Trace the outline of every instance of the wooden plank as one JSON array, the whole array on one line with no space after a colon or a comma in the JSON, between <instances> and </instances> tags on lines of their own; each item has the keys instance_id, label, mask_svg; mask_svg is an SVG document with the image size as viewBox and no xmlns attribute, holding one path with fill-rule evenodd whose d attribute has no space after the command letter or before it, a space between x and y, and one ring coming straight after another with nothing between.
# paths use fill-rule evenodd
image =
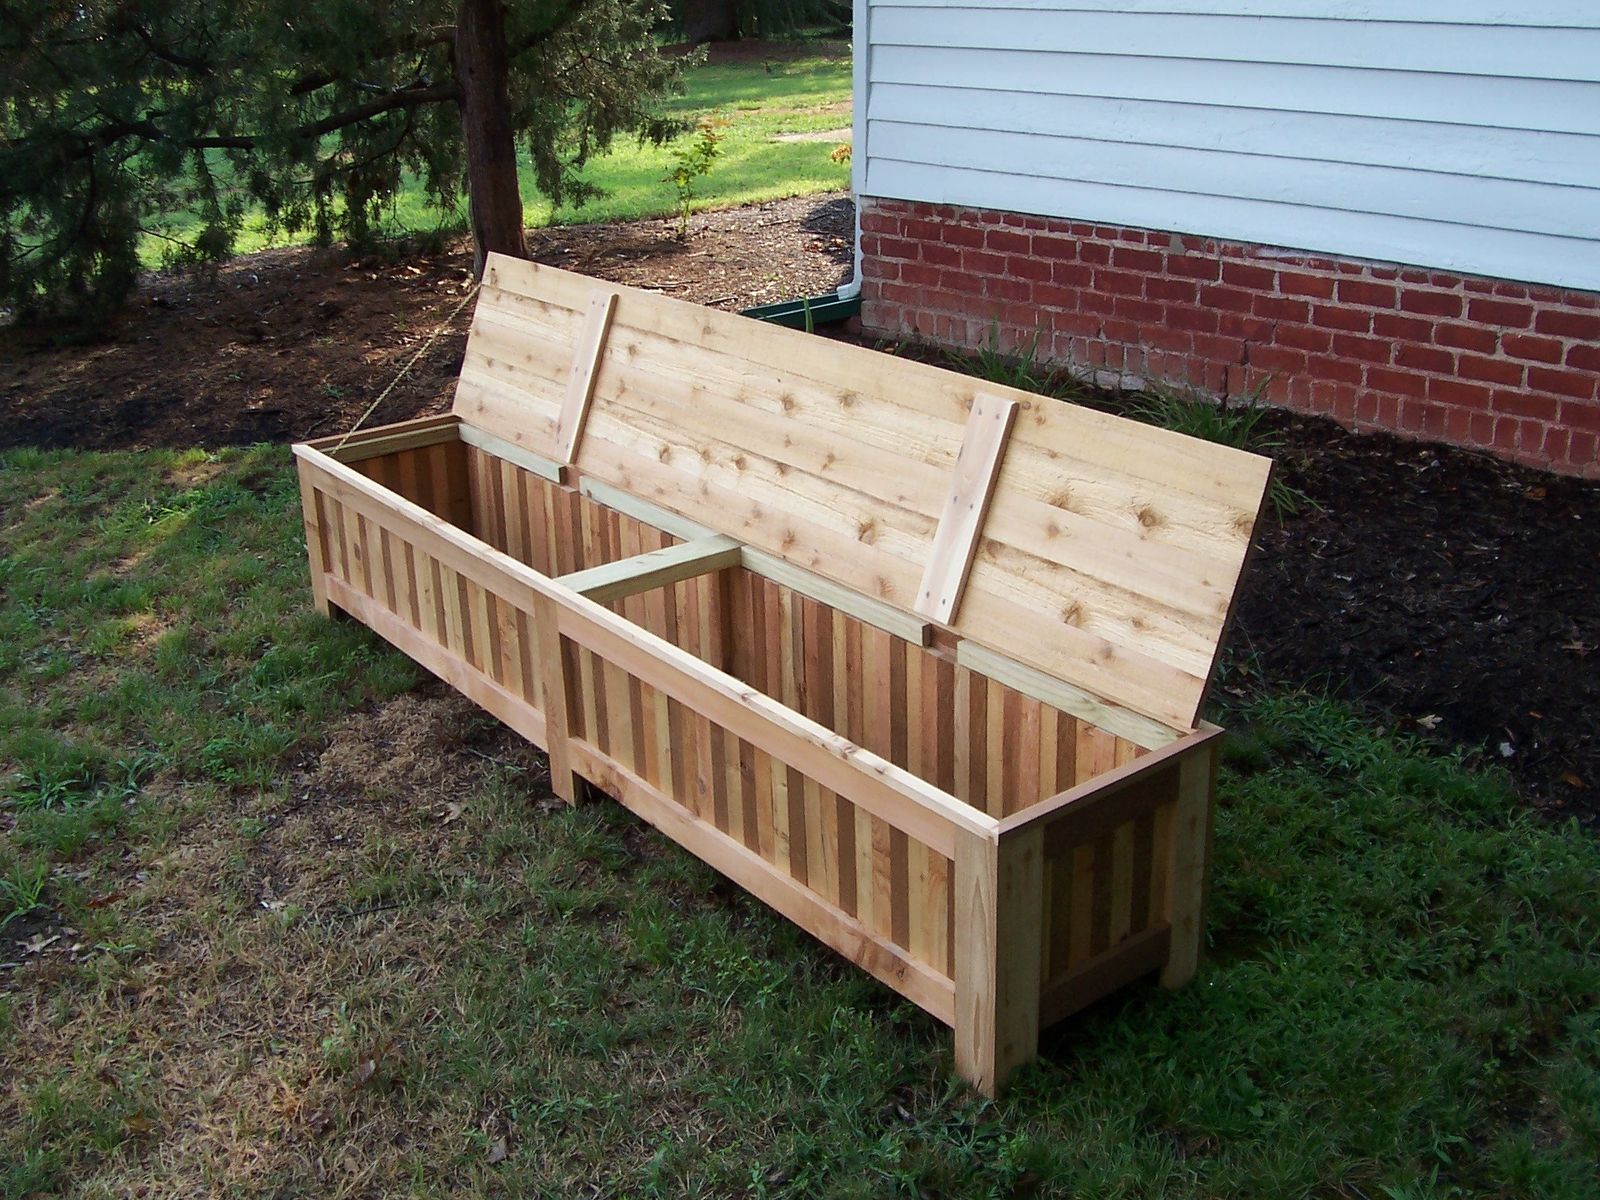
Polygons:
<instances>
[{"instance_id":1,"label":"wooden plank","mask_svg":"<svg viewBox=\"0 0 1600 1200\"><path fill-rule=\"evenodd\" d=\"M1093 779L1070 787L1022 811L1001 820L998 827L1001 834L1028 825L1047 826L1060 820L1087 819L1079 816L1103 805L1114 805L1120 792L1171 768L1175 762L1191 754L1205 755L1222 733L1220 728L1203 723L1199 729L1179 740Z\"/></svg>"},{"instance_id":2,"label":"wooden plank","mask_svg":"<svg viewBox=\"0 0 1600 1200\"><path fill-rule=\"evenodd\" d=\"M457 418L453 413L408 420L360 430L347 435L334 435L304 443L343 463L352 464L410 449L420 448L456 440Z\"/></svg>"},{"instance_id":3,"label":"wooden plank","mask_svg":"<svg viewBox=\"0 0 1600 1200\"><path fill-rule=\"evenodd\" d=\"M723 534L699 540L680 543L558 577L556 582L598 603L606 603L652 589L664 587L740 563L741 545ZM665 633L648 620L641 623L659 634Z\"/></svg>"},{"instance_id":4,"label":"wooden plank","mask_svg":"<svg viewBox=\"0 0 1600 1200\"><path fill-rule=\"evenodd\" d=\"M1046 1028L1115 990L1159 968L1168 956L1171 930L1164 924L1141 931L1103 953L1078 964L1065 973L1050 980L1044 987L1039 1006L1040 1029Z\"/></svg>"},{"instance_id":5,"label":"wooden plank","mask_svg":"<svg viewBox=\"0 0 1600 1200\"><path fill-rule=\"evenodd\" d=\"M506 689L385 608L382 604L341 580L329 579L330 600L429 670L532 742L545 746L548 735L545 717L521 696Z\"/></svg>"},{"instance_id":6,"label":"wooden plank","mask_svg":"<svg viewBox=\"0 0 1600 1200\"><path fill-rule=\"evenodd\" d=\"M296 463L307 547L314 608L325 617L331 617L326 582L329 569L329 552L326 525L320 509L320 497L311 468L305 460L297 459Z\"/></svg>"},{"instance_id":7,"label":"wooden plank","mask_svg":"<svg viewBox=\"0 0 1600 1200\"><path fill-rule=\"evenodd\" d=\"M563 482L564 469L561 465L516 444L479 428L464 420L458 426L459 440L548 481L558 483Z\"/></svg>"},{"instance_id":8,"label":"wooden plank","mask_svg":"<svg viewBox=\"0 0 1600 1200\"><path fill-rule=\"evenodd\" d=\"M955 1061L957 1071L988 1097L996 1096L1016 1068L1032 1060L1037 1054L1042 955L1043 871L1042 840L1037 831L1021 830L1005 842L961 836L955 858Z\"/></svg>"},{"instance_id":9,"label":"wooden plank","mask_svg":"<svg viewBox=\"0 0 1600 1200\"><path fill-rule=\"evenodd\" d=\"M575 351L571 372L556 429L555 441L558 461L563 464L574 463L594 393L597 373L617 301L617 292L607 289L591 294Z\"/></svg>"},{"instance_id":10,"label":"wooden plank","mask_svg":"<svg viewBox=\"0 0 1600 1200\"><path fill-rule=\"evenodd\" d=\"M942 624L952 623L958 610L968 574L998 477L1018 402L981 392L974 400L950 486L917 595L915 611Z\"/></svg>"},{"instance_id":11,"label":"wooden plank","mask_svg":"<svg viewBox=\"0 0 1600 1200\"><path fill-rule=\"evenodd\" d=\"M663 833L783 915L947 1025L954 1022L954 986L951 980L872 932L847 913L777 869L745 845L700 820L656 786L580 741L572 746L577 768L602 789Z\"/></svg>"},{"instance_id":12,"label":"wooden plank","mask_svg":"<svg viewBox=\"0 0 1600 1200\"><path fill-rule=\"evenodd\" d=\"M1145 749L1158 749L1182 737L1184 733L1108 701L1102 700L1085 691L1034 668L972 642L963 639L956 648L957 662L971 670L995 679L1010 688L1087 722Z\"/></svg>"},{"instance_id":13,"label":"wooden plank","mask_svg":"<svg viewBox=\"0 0 1600 1200\"><path fill-rule=\"evenodd\" d=\"M1211 846L1216 764L1219 756L1215 742L1180 760L1178 794L1171 831L1172 863L1163 915L1172 932L1171 950L1159 980L1165 988L1183 987L1196 973L1203 943L1203 921Z\"/></svg>"}]
</instances>

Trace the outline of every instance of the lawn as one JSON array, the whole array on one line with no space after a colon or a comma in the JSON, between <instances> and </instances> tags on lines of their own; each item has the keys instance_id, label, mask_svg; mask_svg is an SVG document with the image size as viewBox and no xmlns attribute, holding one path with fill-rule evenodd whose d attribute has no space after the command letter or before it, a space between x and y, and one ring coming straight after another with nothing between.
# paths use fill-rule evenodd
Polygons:
<instances>
[{"instance_id":1,"label":"lawn","mask_svg":"<svg viewBox=\"0 0 1600 1200\"><path fill-rule=\"evenodd\" d=\"M733 206L845 188L849 181L849 163L832 161L833 150L850 135L818 141L778 141L779 136L845 130L850 127L851 65L849 58L816 56L785 61L705 64L687 72L685 94L668 102L667 112L690 123L708 114L727 120L719 156L710 174L695 181L695 210ZM609 153L590 162L582 177L606 193L578 208L568 204L555 209L535 188L531 167L524 162L521 178L525 220L529 227L670 215L676 211L676 191L664 178L670 167L670 146L641 145L636 139L618 138ZM464 228L464 207L443 213L430 206L420 185L413 183L395 201L387 233ZM238 253L309 240L309 233L293 237L271 233L259 215L248 218L239 236ZM181 238L194 229L194 219L179 215L159 225L166 234ZM141 251L152 266L159 262L165 241L148 236Z\"/></svg>"},{"instance_id":2,"label":"lawn","mask_svg":"<svg viewBox=\"0 0 1600 1200\"><path fill-rule=\"evenodd\" d=\"M0 975L0 1192L151 1195L1108 1196L1592 1197L1600 1178L1600 846L1581 833L1526 817L1503 785L1311 695L1260 695L1221 715L1235 731L1221 780L1209 961L1186 991L1137 985L1047 1035L1042 1059L998 1105L951 1081L947 1032L608 803L568 810L547 800L537 757L360 628L321 620L309 608L293 473L284 451L0 454L0 919L0 945L26 937Z\"/></svg>"}]
</instances>

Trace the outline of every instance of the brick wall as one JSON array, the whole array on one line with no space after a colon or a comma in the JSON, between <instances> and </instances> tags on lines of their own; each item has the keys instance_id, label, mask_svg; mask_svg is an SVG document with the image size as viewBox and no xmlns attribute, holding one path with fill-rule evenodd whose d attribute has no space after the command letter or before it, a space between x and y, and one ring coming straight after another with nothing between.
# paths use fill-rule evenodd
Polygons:
<instances>
[{"instance_id":1,"label":"brick wall","mask_svg":"<svg viewBox=\"0 0 1600 1200\"><path fill-rule=\"evenodd\" d=\"M1217 395L1242 396L1261 387L1267 400L1299 411L1327 415L1349 427L1382 429L1479 448L1561 472L1600 479L1600 295L1148 231L1015 214L866 198L862 200L863 324L869 331L970 348L986 343L996 325L1008 349L1040 329L1039 355L1091 372L1102 384L1136 386L1145 381L1187 384Z\"/></svg>"}]
</instances>

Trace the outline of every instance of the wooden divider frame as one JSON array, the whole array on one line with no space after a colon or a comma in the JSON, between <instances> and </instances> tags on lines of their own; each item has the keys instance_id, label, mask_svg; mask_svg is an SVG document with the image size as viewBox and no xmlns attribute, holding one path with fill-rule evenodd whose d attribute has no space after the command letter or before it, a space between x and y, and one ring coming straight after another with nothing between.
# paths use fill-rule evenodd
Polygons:
<instances>
[{"instance_id":1,"label":"wooden divider frame","mask_svg":"<svg viewBox=\"0 0 1600 1200\"><path fill-rule=\"evenodd\" d=\"M628 494L571 466L532 453L450 414L295 446L315 603L361 621L549 753L552 789L570 804L584 778L954 1030L956 1070L984 1093L995 1096L1013 1070L1036 1056L1040 1029L1149 971L1174 988L1193 976L1201 947L1219 729L1203 724L1183 730L1120 707L786 561ZM605 605L633 603L645 590L702 587L708 600L728 593L716 580L735 568L916 648L998 686L1031 697L1132 749L1125 760L1008 815L986 813L729 673L713 648L694 654ZM554 576L535 569L478 535L468 494L472 462L514 480L519 498L539 487L570 508L573 530L610 512L660 532L663 546ZM894 865L916 858L928 929L921 945L851 899L828 861L804 862L820 846L836 853L839 875L854 868L843 845L847 832L874 873L880 832ZM723 790L752 784L785 790L791 821L780 840L735 836ZM606 720L631 719L637 753L607 748ZM973 537L957 532L952 555L971 557ZM611 303L601 301L589 318L602 334ZM828 842L828 796L841 821ZM855 895L867 895L881 882L856 880ZM987 497L992 478L963 488ZM593 350L580 388L593 388Z\"/></svg>"}]
</instances>

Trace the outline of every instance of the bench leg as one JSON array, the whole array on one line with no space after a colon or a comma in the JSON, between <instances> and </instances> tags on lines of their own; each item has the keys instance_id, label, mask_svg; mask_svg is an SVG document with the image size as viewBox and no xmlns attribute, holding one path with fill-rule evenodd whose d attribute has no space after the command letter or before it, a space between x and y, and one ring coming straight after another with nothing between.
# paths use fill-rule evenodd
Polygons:
<instances>
[{"instance_id":1,"label":"bench leg","mask_svg":"<svg viewBox=\"0 0 1600 1200\"><path fill-rule=\"evenodd\" d=\"M1178 988L1191 981L1197 970L1204 939L1204 920L1213 822L1215 777L1218 753L1214 742L1184 759L1179 768L1178 796L1174 806L1166 917L1172 931L1168 958L1160 973L1160 985L1166 988Z\"/></svg>"},{"instance_id":2,"label":"bench leg","mask_svg":"<svg viewBox=\"0 0 1600 1200\"><path fill-rule=\"evenodd\" d=\"M546 724L546 746L552 793L570 805L577 804L584 782L572 769L568 745L570 724L570 702L572 690L566 673L566 662L558 621L558 608L554 601L544 596L536 596L532 613L540 680L541 701Z\"/></svg>"},{"instance_id":3,"label":"bench leg","mask_svg":"<svg viewBox=\"0 0 1600 1200\"><path fill-rule=\"evenodd\" d=\"M1022 829L999 841L976 835L961 835L955 862L955 1063L957 1072L987 1096L996 1097L1013 1071L1037 1057L1040 1014L1043 920L1043 829Z\"/></svg>"}]
</instances>

